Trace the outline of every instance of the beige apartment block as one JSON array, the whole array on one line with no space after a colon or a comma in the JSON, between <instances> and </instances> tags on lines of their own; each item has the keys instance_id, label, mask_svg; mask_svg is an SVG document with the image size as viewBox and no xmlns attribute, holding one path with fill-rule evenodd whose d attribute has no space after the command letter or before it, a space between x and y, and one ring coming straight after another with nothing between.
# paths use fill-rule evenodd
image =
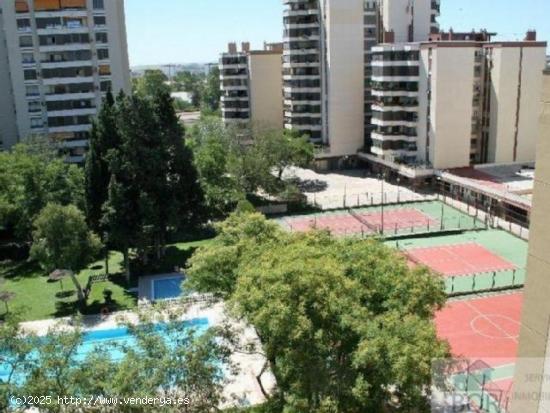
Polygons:
<instances>
[{"instance_id":1,"label":"beige apartment block","mask_svg":"<svg viewBox=\"0 0 550 413\"><path fill-rule=\"evenodd\" d=\"M251 51L249 56L250 108L251 119L253 123L262 123L274 128L283 128L283 91L282 68L282 49L278 48L275 50Z\"/></svg>"},{"instance_id":2,"label":"beige apartment block","mask_svg":"<svg viewBox=\"0 0 550 413\"><path fill-rule=\"evenodd\" d=\"M8 92L0 97L1 112L8 123L2 125L4 148L8 148L16 142L33 135L48 136L58 142L67 153L69 161L79 162L83 160L93 117L97 114L104 93L109 89L116 93L121 90L130 92L130 80L124 11L124 2L103 0L4 0L0 5L2 12L0 16L0 42L8 47L0 46L0 90Z\"/></svg>"},{"instance_id":3,"label":"beige apartment block","mask_svg":"<svg viewBox=\"0 0 550 413\"><path fill-rule=\"evenodd\" d=\"M546 71L543 80L542 110L536 111L540 115L535 182L531 220L527 277L525 287L519 346L512 399L511 413L531 412L536 413L550 413L550 275L550 222L548 218L548 209L550 205L550 72Z\"/></svg>"},{"instance_id":4,"label":"beige apartment block","mask_svg":"<svg viewBox=\"0 0 550 413\"><path fill-rule=\"evenodd\" d=\"M525 41L513 42L490 42L491 33L485 31L478 33L440 33L431 35L431 42L384 44L372 48L372 93L375 99L372 109L372 122L371 145L367 152L359 155L363 159L400 173L406 170L406 176L428 176L432 171L465 167L481 164L526 163L534 161L538 133L537 120L543 69L545 62L546 42L536 42L536 34L530 31Z\"/></svg>"},{"instance_id":5,"label":"beige apartment block","mask_svg":"<svg viewBox=\"0 0 550 413\"><path fill-rule=\"evenodd\" d=\"M504 42L485 46L487 57L490 83L489 96L489 111L490 125L488 133L488 151L487 162L494 163L527 162L534 160L538 133L538 117L542 78L539 74L545 68L546 54L546 44L538 42Z\"/></svg>"},{"instance_id":6,"label":"beige apartment block","mask_svg":"<svg viewBox=\"0 0 550 413\"><path fill-rule=\"evenodd\" d=\"M470 164L471 155L472 127L471 120L474 116L474 81L476 76L475 63L477 49L471 44L454 44L450 46L444 43L426 45L421 48L421 57L424 81L420 84L418 136L418 160L422 162L429 161L435 169L444 169L460 167ZM477 76L479 82L479 72Z\"/></svg>"},{"instance_id":7,"label":"beige apartment block","mask_svg":"<svg viewBox=\"0 0 550 413\"><path fill-rule=\"evenodd\" d=\"M248 41L241 44L241 51L238 52L236 43L229 43L227 52L221 54L219 63L220 71L220 86L222 93L221 102L222 118L226 124L251 122L277 128L283 128L283 103L282 44L278 43L264 44L264 50L251 50Z\"/></svg>"},{"instance_id":8,"label":"beige apartment block","mask_svg":"<svg viewBox=\"0 0 550 413\"><path fill-rule=\"evenodd\" d=\"M364 33L363 22L364 5L362 1L354 0L328 0L326 3L325 20L326 50L326 82L330 85L325 92L326 109L325 126L328 146L330 150L324 154L328 157L340 157L356 153L363 145L364 133Z\"/></svg>"}]
</instances>

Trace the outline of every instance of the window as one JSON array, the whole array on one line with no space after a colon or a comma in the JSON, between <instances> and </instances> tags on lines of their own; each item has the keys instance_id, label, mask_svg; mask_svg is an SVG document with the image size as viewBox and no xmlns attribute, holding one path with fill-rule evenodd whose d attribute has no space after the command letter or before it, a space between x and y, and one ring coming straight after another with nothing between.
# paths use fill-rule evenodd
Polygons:
<instances>
[{"instance_id":1,"label":"window","mask_svg":"<svg viewBox=\"0 0 550 413\"><path fill-rule=\"evenodd\" d=\"M31 124L31 128L42 128L43 126L43 119L41 118L31 118L30 120Z\"/></svg>"},{"instance_id":2,"label":"window","mask_svg":"<svg viewBox=\"0 0 550 413\"><path fill-rule=\"evenodd\" d=\"M107 33L97 33L95 34L96 42L99 43L107 43L108 41L108 37Z\"/></svg>"},{"instance_id":3,"label":"window","mask_svg":"<svg viewBox=\"0 0 550 413\"><path fill-rule=\"evenodd\" d=\"M99 75L102 76L107 76L111 74L110 67L109 65L100 65L99 68Z\"/></svg>"},{"instance_id":4,"label":"window","mask_svg":"<svg viewBox=\"0 0 550 413\"><path fill-rule=\"evenodd\" d=\"M37 112L41 112L42 108L41 103L40 101L32 101L28 103L28 108L29 112L33 113Z\"/></svg>"},{"instance_id":5,"label":"window","mask_svg":"<svg viewBox=\"0 0 550 413\"><path fill-rule=\"evenodd\" d=\"M31 31L31 24L30 19L18 19L17 22L17 27L18 31L22 32L26 32Z\"/></svg>"},{"instance_id":6,"label":"window","mask_svg":"<svg viewBox=\"0 0 550 413\"><path fill-rule=\"evenodd\" d=\"M25 64L31 64L35 62L34 55L33 53L22 53L22 63Z\"/></svg>"},{"instance_id":7,"label":"window","mask_svg":"<svg viewBox=\"0 0 550 413\"><path fill-rule=\"evenodd\" d=\"M27 80L36 80L37 78L37 74L36 70L24 70L24 79Z\"/></svg>"},{"instance_id":8,"label":"window","mask_svg":"<svg viewBox=\"0 0 550 413\"><path fill-rule=\"evenodd\" d=\"M93 0L93 9L96 10L103 10L104 8L104 0Z\"/></svg>"},{"instance_id":9,"label":"window","mask_svg":"<svg viewBox=\"0 0 550 413\"><path fill-rule=\"evenodd\" d=\"M106 92L113 89L112 88L111 81L104 81L100 82L100 89L102 92Z\"/></svg>"},{"instance_id":10,"label":"window","mask_svg":"<svg viewBox=\"0 0 550 413\"><path fill-rule=\"evenodd\" d=\"M21 36L19 39L20 48L21 47L33 47L33 40L32 36Z\"/></svg>"},{"instance_id":11,"label":"window","mask_svg":"<svg viewBox=\"0 0 550 413\"><path fill-rule=\"evenodd\" d=\"M31 86L26 86L26 96L38 96L40 95L40 91L38 86L36 85L29 85Z\"/></svg>"},{"instance_id":12,"label":"window","mask_svg":"<svg viewBox=\"0 0 550 413\"><path fill-rule=\"evenodd\" d=\"M104 16L94 16L94 26L103 27L101 26L106 26L106 17Z\"/></svg>"},{"instance_id":13,"label":"window","mask_svg":"<svg viewBox=\"0 0 550 413\"><path fill-rule=\"evenodd\" d=\"M104 60L109 58L109 50L107 49L98 49L97 51L98 55L98 59L100 60Z\"/></svg>"}]
</instances>

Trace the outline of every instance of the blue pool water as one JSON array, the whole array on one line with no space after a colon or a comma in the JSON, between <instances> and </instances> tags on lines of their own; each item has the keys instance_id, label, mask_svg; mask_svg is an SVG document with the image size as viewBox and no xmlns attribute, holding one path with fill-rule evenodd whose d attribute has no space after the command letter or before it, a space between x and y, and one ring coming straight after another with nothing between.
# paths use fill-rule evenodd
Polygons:
<instances>
[{"instance_id":1,"label":"blue pool water","mask_svg":"<svg viewBox=\"0 0 550 413\"><path fill-rule=\"evenodd\" d=\"M176 298L182 295L182 290L181 285L185 278L184 276L174 276L167 278L161 279L157 279L152 281L152 294L154 300L163 300Z\"/></svg>"},{"instance_id":2,"label":"blue pool water","mask_svg":"<svg viewBox=\"0 0 550 413\"><path fill-rule=\"evenodd\" d=\"M100 347L102 352L107 352L111 359L115 361L122 359L124 355L121 346L135 346L135 339L128 331L127 327L120 327L112 329L91 331L83 333L83 342L77 350L76 361L82 361L91 353L96 352ZM206 318L198 318L181 322L183 329L192 329L197 334L202 334L209 328L209 320ZM6 381L9 373L9 366L0 362L0 381ZM157 324L156 329L158 333L162 335L167 326L166 324ZM16 381L24 380L24 377L15 377ZM166 336L167 340L170 336Z\"/></svg>"}]
</instances>

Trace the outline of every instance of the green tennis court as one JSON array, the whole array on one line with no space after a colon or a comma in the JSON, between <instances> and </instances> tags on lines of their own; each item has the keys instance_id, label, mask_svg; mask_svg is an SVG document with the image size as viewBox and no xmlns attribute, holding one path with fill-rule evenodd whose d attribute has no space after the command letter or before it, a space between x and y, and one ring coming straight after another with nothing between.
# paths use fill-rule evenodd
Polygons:
<instances>
[{"instance_id":1,"label":"green tennis court","mask_svg":"<svg viewBox=\"0 0 550 413\"><path fill-rule=\"evenodd\" d=\"M430 237L414 238L398 241L387 241L388 245L396 247L403 251L412 262L425 265L445 276L446 288L447 293L451 295L519 287L524 285L528 243L502 230L486 230L484 231L472 231L449 235L442 235Z\"/></svg>"}]
</instances>

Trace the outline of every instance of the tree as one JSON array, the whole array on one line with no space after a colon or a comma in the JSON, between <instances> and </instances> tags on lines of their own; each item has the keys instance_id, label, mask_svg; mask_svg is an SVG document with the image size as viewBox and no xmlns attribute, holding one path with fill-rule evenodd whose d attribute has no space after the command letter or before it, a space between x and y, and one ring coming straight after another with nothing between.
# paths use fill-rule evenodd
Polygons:
<instances>
[{"instance_id":1,"label":"tree","mask_svg":"<svg viewBox=\"0 0 550 413\"><path fill-rule=\"evenodd\" d=\"M12 230L18 239L25 241L30 241L32 236L32 223L40 211L49 203L57 203L63 205L73 204L84 209L84 177L81 169L74 165L68 165L53 152L49 146L36 139L31 142L17 145L9 152L0 153L0 223L5 227Z\"/></svg>"},{"instance_id":2,"label":"tree","mask_svg":"<svg viewBox=\"0 0 550 413\"><path fill-rule=\"evenodd\" d=\"M168 231L189 230L203 223L203 196L191 152L184 144L184 131L178 120L174 109L173 102L168 93L158 90L154 95L144 98L138 94L117 100L116 125L120 138L120 144L109 159L109 171L111 176L107 200L103 205L103 216L102 221L111 243L121 249L125 257L127 278L129 275L129 248L136 248L140 259L147 264L150 249L155 251L155 260L163 257Z\"/></svg>"},{"instance_id":3,"label":"tree","mask_svg":"<svg viewBox=\"0 0 550 413\"><path fill-rule=\"evenodd\" d=\"M99 233L104 232L101 224L102 208L108 197L108 189L111 177L109 169L109 158L113 155L113 151L117 149L121 142L116 123L115 102L113 96L109 90L103 101L97 120L94 122L90 136L88 153L86 157L85 174L86 210L87 218L90 225L93 230Z\"/></svg>"},{"instance_id":4,"label":"tree","mask_svg":"<svg viewBox=\"0 0 550 413\"><path fill-rule=\"evenodd\" d=\"M5 411L9 411L10 405L10 397L20 392L21 384L18 378L26 372L32 363L33 335L28 333L24 335L18 319L10 314L0 325L0 347L2 350L2 354L0 358L3 374L3 379L0 383L0 410Z\"/></svg>"},{"instance_id":5,"label":"tree","mask_svg":"<svg viewBox=\"0 0 550 413\"><path fill-rule=\"evenodd\" d=\"M49 203L40 213L34 222L33 241L31 249L31 258L37 260L45 271L50 272L56 269L66 269L72 271L72 279L81 302L85 299L84 294L75 274L92 262L102 248L101 243L97 235L89 230L83 213L76 207L72 205L64 206Z\"/></svg>"},{"instance_id":6,"label":"tree","mask_svg":"<svg viewBox=\"0 0 550 413\"><path fill-rule=\"evenodd\" d=\"M230 131L227 130L219 118L207 117L199 122L191 128L187 142L193 152L194 162L198 172L201 185L205 194L205 200L211 216L219 217L231 212L239 200L244 199L245 195L239 186L235 177L228 172L231 143Z\"/></svg>"},{"instance_id":7,"label":"tree","mask_svg":"<svg viewBox=\"0 0 550 413\"><path fill-rule=\"evenodd\" d=\"M178 72L175 78L176 82L181 89L189 93L191 97L191 104L196 108L200 106L203 97L203 93L205 88L205 76L202 74L198 74L192 73L188 71Z\"/></svg>"},{"instance_id":8,"label":"tree","mask_svg":"<svg viewBox=\"0 0 550 413\"><path fill-rule=\"evenodd\" d=\"M220 71L218 66L212 67L207 76L203 87L201 105L203 109L206 113L213 113L219 110L221 96L220 83Z\"/></svg>"},{"instance_id":9,"label":"tree","mask_svg":"<svg viewBox=\"0 0 550 413\"><path fill-rule=\"evenodd\" d=\"M222 392L226 380L225 372L232 369L229 348L220 340L222 332L217 328L211 328L206 331L198 331L181 323L181 311L165 308L162 315L148 309L149 315L138 314L140 324L124 323L120 326L126 329L128 336L121 340L96 344L85 342L85 335L79 320L74 320L75 327L69 330L60 326L50 329L46 337L23 337L17 324L0 326L0 340L11 347L3 347L7 365L18 365L12 385L0 384L3 398L0 402L8 406L10 396L41 395L51 401L42 407L46 412L75 412L88 411L89 406L61 403L64 397L89 397L114 399L155 397L167 399L188 398L187 404L175 404L143 406L129 403L107 404L101 406L101 411L114 413L157 412L199 413L217 411L223 399ZM19 407L33 408L30 400L28 405ZM32 356L28 353L32 347Z\"/></svg>"},{"instance_id":10,"label":"tree","mask_svg":"<svg viewBox=\"0 0 550 413\"><path fill-rule=\"evenodd\" d=\"M289 166L308 166L313 158L313 147L306 137L299 136L292 132L254 124L241 129L224 125L221 120L213 117L206 117L191 128L189 144L194 153L195 161L206 196L207 202L214 216L219 216L233 209L238 201L250 195L256 195L261 192L276 196L292 192L295 187L291 182L284 180L283 173Z\"/></svg>"},{"instance_id":11,"label":"tree","mask_svg":"<svg viewBox=\"0 0 550 413\"><path fill-rule=\"evenodd\" d=\"M425 410L431 375L431 363L434 358L444 358L448 352L447 346L438 340L433 322L434 312L444 304L445 296L442 282L425 268L410 269L403 257L378 241L337 240L324 231L305 234L289 234L262 221L262 216L241 214L228 218L211 249L201 248L190 261L189 279L199 291L210 291L227 298L232 312L254 326L262 342L263 350L278 384L276 396L283 400L288 411L305 411L357 413L367 411L381 411L396 399L403 411Z\"/></svg>"},{"instance_id":12,"label":"tree","mask_svg":"<svg viewBox=\"0 0 550 413\"><path fill-rule=\"evenodd\" d=\"M280 129L268 130L259 134L256 140L256 144L258 151L268 160L267 162L276 170L278 179L281 180L286 169L292 166L304 168L310 166L314 159L314 148L306 135L300 135L299 132L292 130Z\"/></svg>"},{"instance_id":13,"label":"tree","mask_svg":"<svg viewBox=\"0 0 550 413\"><path fill-rule=\"evenodd\" d=\"M151 97L160 92L164 92L169 94L171 90L167 83L168 79L166 75L162 71L157 69L151 70L145 70L144 74L135 81L134 87L134 91L138 94L143 97Z\"/></svg>"},{"instance_id":14,"label":"tree","mask_svg":"<svg viewBox=\"0 0 550 413\"><path fill-rule=\"evenodd\" d=\"M160 135L159 140L163 143L162 150L163 164L156 166L161 169L159 179L153 185L152 190L156 192L157 198L156 202L157 206L156 213L158 218L156 224L159 240L158 247L166 245L166 233L169 227L181 230L187 230L203 222L205 218L204 207L204 195L199 182L198 174L193 161L193 153L184 143L184 128L180 123L174 109L173 100L168 93L158 93L153 102L153 111Z\"/></svg>"}]
</instances>

